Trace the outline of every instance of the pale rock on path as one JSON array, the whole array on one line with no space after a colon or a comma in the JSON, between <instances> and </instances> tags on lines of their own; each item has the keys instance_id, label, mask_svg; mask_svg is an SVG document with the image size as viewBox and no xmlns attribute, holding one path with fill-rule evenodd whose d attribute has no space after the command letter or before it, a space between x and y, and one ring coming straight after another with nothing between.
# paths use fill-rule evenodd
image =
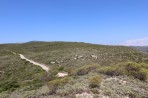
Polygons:
<instances>
[{"instance_id":1,"label":"pale rock on path","mask_svg":"<svg viewBox=\"0 0 148 98\"><path fill-rule=\"evenodd\" d=\"M50 68L49 70L49 66L48 68L46 65L38 63L32 60L27 59L24 55L20 54L19 53L20 58L29 62L35 65L39 66L44 70L47 72L49 72Z\"/></svg>"},{"instance_id":2,"label":"pale rock on path","mask_svg":"<svg viewBox=\"0 0 148 98\"><path fill-rule=\"evenodd\" d=\"M59 77L63 77L68 76L68 73L64 72L66 73L59 73L55 76Z\"/></svg>"}]
</instances>

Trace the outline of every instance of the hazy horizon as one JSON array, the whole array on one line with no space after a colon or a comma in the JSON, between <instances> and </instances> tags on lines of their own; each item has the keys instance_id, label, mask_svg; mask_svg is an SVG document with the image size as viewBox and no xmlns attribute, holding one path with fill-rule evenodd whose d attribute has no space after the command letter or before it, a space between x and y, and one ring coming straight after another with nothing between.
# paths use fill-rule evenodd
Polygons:
<instances>
[{"instance_id":1,"label":"hazy horizon","mask_svg":"<svg viewBox=\"0 0 148 98\"><path fill-rule=\"evenodd\" d=\"M128 46L133 47L131 46L140 47L140 46L143 47L148 46L148 45L129 45L119 44L113 45L115 44L102 44L96 43L86 42L72 41L43 41L37 40L39 41L35 40L37 41L31 41L23 42L19 42L5 43L0 43L1 44L22 44L34 42L48 42L46 43L51 42L72 42L76 43L74 42L79 43L85 43L90 44L103 45L116 46Z\"/></svg>"}]
</instances>

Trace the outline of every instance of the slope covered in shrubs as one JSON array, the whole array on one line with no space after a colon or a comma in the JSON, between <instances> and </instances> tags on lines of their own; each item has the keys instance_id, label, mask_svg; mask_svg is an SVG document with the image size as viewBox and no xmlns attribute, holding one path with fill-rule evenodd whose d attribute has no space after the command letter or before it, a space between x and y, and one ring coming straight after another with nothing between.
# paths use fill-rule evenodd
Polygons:
<instances>
[{"instance_id":1,"label":"slope covered in shrubs","mask_svg":"<svg viewBox=\"0 0 148 98\"><path fill-rule=\"evenodd\" d=\"M135 78L143 81L147 81L148 79L148 64L142 63L128 62L124 63L121 63L113 66L109 66L103 67L100 71L100 72L110 76L115 76L124 75L131 76Z\"/></svg>"},{"instance_id":2,"label":"slope covered in shrubs","mask_svg":"<svg viewBox=\"0 0 148 98\"><path fill-rule=\"evenodd\" d=\"M32 98L36 97L41 98L47 97L52 98L76 98L76 95L80 95L86 93L91 95L97 98L102 98L102 96L107 96L115 98L122 98L118 96L126 97L129 96L134 96L134 98L141 97L146 98L148 95L147 90L148 92L148 87L147 83L148 79L148 55L141 52L128 47L120 46L112 46L89 44L85 43L61 42L30 42L32 43L16 44L12 44L0 45L0 97L16 98L27 97ZM14 55L11 53L12 51L23 54L28 58L41 63L45 64L50 67L50 71L48 74L39 67L31 64L20 59L18 55ZM58 72L68 72L68 76L61 78L56 77Z\"/></svg>"}]
</instances>

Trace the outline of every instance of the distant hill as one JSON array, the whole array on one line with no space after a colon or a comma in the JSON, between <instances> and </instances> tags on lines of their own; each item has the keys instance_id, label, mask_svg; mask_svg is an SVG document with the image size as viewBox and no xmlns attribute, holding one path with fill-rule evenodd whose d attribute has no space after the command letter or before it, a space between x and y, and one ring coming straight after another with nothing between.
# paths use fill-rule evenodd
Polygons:
<instances>
[{"instance_id":1,"label":"distant hill","mask_svg":"<svg viewBox=\"0 0 148 98\"><path fill-rule=\"evenodd\" d=\"M148 46L133 46L131 47L142 51L148 53Z\"/></svg>"},{"instance_id":2,"label":"distant hill","mask_svg":"<svg viewBox=\"0 0 148 98\"><path fill-rule=\"evenodd\" d=\"M0 47L0 98L61 98L85 98L85 94L91 98L91 96L98 98L106 97L108 96L112 98L128 97L135 98L148 98L148 83L147 79L148 75L148 55L136 49L138 47L115 46L101 45L91 44L79 42L51 42L33 41L30 42L21 44L1 44ZM13 51L18 54L22 54L26 57L37 62L47 65L50 69L49 73L47 73L39 67L32 64L24 60L20 59L19 55L12 54ZM59 78L55 76L59 73L57 72L64 72L68 73L68 77Z\"/></svg>"},{"instance_id":3,"label":"distant hill","mask_svg":"<svg viewBox=\"0 0 148 98\"><path fill-rule=\"evenodd\" d=\"M28 41L30 42L25 42L28 43L40 43L41 42L41 43L46 41Z\"/></svg>"}]
</instances>

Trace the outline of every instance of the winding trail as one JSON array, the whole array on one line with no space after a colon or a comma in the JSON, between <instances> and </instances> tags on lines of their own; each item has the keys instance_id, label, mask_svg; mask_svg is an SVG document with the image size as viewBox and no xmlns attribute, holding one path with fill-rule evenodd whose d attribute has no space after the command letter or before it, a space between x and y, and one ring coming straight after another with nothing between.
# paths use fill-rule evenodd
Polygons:
<instances>
[{"instance_id":1,"label":"winding trail","mask_svg":"<svg viewBox=\"0 0 148 98\"><path fill-rule=\"evenodd\" d=\"M49 72L50 68L43 64L38 63L32 60L26 58L23 54L19 54L20 58L23 60L25 60L35 65L39 66L44 70L47 72Z\"/></svg>"},{"instance_id":2,"label":"winding trail","mask_svg":"<svg viewBox=\"0 0 148 98\"><path fill-rule=\"evenodd\" d=\"M40 67L48 73L50 69L49 67L44 64L40 64L40 63L34 61L27 58L22 54L18 54L12 51L8 51L15 55L19 55L19 56L21 59L29 62L32 63L32 64ZM60 72L55 76L59 77L63 77L68 76L68 73L66 72Z\"/></svg>"}]
</instances>

